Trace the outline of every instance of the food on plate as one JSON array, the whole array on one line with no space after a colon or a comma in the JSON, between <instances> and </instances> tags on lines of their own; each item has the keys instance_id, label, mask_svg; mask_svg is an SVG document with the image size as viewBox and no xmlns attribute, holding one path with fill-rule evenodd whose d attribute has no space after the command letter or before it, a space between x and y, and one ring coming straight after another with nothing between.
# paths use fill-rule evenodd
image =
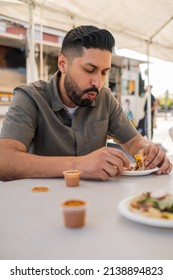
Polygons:
<instances>
[{"instance_id":1,"label":"food on plate","mask_svg":"<svg viewBox=\"0 0 173 280\"><path fill-rule=\"evenodd\" d=\"M129 210L138 214L149 217L153 218L168 219L173 219L173 194L165 192L162 190L155 191L151 192L146 192L140 195L135 197L130 201L129 206Z\"/></svg>"},{"instance_id":2,"label":"food on plate","mask_svg":"<svg viewBox=\"0 0 173 280\"><path fill-rule=\"evenodd\" d=\"M33 188L32 187L32 192L48 192L49 190L49 188L44 186L37 186Z\"/></svg>"},{"instance_id":3,"label":"food on plate","mask_svg":"<svg viewBox=\"0 0 173 280\"><path fill-rule=\"evenodd\" d=\"M124 171L141 171L145 170L145 166L144 162L145 158L143 155L137 154L133 157L135 158L135 165L131 166L128 170L128 168L124 167Z\"/></svg>"},{"instance_id":4,"label":"food on plate","mask_svg":"<svg viewBox=\"0 0 173 280\"><path fill-rule=\"evenodd\" d=\"M133 157L135 157L135 162L136 160L135 165L136 166L132 167L132 169L130 170L137 171L145 170L144 160L146 158L144 156L140 154L137 154Z\"/></svg>"}]
</instances>

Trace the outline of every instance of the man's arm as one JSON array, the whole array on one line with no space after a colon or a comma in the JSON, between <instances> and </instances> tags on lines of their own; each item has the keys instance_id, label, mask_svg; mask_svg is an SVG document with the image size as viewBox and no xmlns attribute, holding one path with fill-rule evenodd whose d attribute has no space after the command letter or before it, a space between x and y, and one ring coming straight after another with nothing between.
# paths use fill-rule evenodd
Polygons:
<instances>
[{"instance_id":1,"label":"man's arm","mask_svg":"<svg viewBox=\"0 0 173 280\"><path fill-rule=\"evenodd\" d=\"M72 157L67 157L61 160L61 156L58 161L56 157L45 157L31 154L27 153L26 146L22 143L16 140L8 139L0 139L0 176L1 180L10 180L24 178L39 178L54 177L58 177L62 176L62 171L66 169L72 169L72 164L73 162Z\"/></svg>"},{"instance_id":2,"label":"man's arm","mask_svg":"<svg viewBox=\"0 0 173 280\"><path fill-rule=\"evenodd\" d=\"M94 179L107 180L111 177L117 176L123 172L124 167L129 168L130 163L129 160L123 152L117 149L108 147L104 147L84 156L73 157L69 156L61 157L63 156L41 156L27 153L26 147L19 141L8 139L0 139L0 180L10 180L26 178L40 178L63 177L63 170L78 169L81 171L81 178L88 179ZM159 174L164 173L171 173L172 165L169 160L163 152L160 147L151 143L140 135L138 135L123 145L124 149L132 155L139 153L144 154L146 157L145 163L148 168L153 168L159 165L160 169L156 172Z\"/></svg>"},{"instance_id":3,"label":"man's arm","mask_svg":"<svg viewBox=\"0 0 173 280\"><path fill-rule=\"evenodd\" d=\"M128 168L130 163L128 159L123 152L113 148L104 147L84 156L75 157L69 156L61 157L63 156L41 156L27 153L25 145L18 141L10 139L0 139L0 180L10 180L26 178L40 178L63 177L63 171L71 169L79 169L81 172L81 178L90 179L97 179L106 180L118 174L122 173L124 166Z\"/></svg>"}]
</instances>

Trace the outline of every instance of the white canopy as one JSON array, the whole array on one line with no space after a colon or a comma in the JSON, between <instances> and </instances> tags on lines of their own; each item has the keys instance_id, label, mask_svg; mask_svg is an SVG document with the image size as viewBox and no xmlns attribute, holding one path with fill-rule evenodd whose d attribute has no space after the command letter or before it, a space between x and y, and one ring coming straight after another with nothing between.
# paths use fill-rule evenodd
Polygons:
<instances>
[{"instance_id":1,"label":"white canopy","mask_svg":"<svg viewBox=\"0 0 173 280\"><path fill-rule=\"evenodd\" d=\"M158 58L173 62L173 0L106 0L89 0L85 1L79 0L0 0L0 14L6 16L28 22L30 21L29 6L33 11L33 20L35 24L41 24L48 27L52 27L66 32L73 27L84 24L95 25L99 27L109 29L115 37L117 47L130 49L147 55L147 44L149 44L149 55Z\"/></svg>"}]
</instances>

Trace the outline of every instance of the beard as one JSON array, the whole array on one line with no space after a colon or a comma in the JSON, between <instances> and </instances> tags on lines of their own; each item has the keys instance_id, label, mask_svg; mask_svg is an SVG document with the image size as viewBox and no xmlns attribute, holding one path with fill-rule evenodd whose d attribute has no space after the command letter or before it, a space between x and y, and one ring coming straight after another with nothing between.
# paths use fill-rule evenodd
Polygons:
<instances>
[{"instance_id":1,"label":"beard","mask_svg":"<svg viewBox=\"0 0 173 280\"><path fill-rule=\"evenodd\" d=\"M87 93L95 92L97 97L99 92L97 88L94 86L91 87L84 90L81 90L77 84L74 81L69 73L66 73L66 75L64 81L64 87L68 96L71 100L72 102L78 106L83 107L87 107L91 105L93 101L94 100L87 99L89 98L82 99L82 96Z\"/></svg>"}]
</instances>

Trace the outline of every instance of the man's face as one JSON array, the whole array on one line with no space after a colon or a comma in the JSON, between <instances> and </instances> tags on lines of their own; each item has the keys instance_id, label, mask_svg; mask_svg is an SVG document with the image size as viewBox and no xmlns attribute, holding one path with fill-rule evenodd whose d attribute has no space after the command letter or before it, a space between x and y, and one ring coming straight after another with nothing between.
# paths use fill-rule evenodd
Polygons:
<instances>
[{"instance_id":1,"label":"man's face","mask_svg":"<svg viewBox=\"0 0 173 280\"><path fill-rule=\"evenodd\" d=\"M86 107L91 105L94 99L98 94L99 92L97 88L95 86L82 90L73 79L69 72L67 71L64 81L64 85L66 92L68 96L75 105L83 107ZM84 99L83 96L86 96ZM87 95L85 94L88 93Z\"/></svg>"},{"instance_id":2,"label":"man's face","mask_svg":"<svg viewBox=\"0 0 173 280\"><path fill-rule=\"evenodd\" d=\"M83 107L90 106L98 94L102 87L106 79L106 76L111 66L111 53L108 51L97 49L84 49L84 55L81 57L74 58L71 63L68 63L64 77L64 88L67 95L70 99L75 105Z\"/></svg>"}]
</instances>

